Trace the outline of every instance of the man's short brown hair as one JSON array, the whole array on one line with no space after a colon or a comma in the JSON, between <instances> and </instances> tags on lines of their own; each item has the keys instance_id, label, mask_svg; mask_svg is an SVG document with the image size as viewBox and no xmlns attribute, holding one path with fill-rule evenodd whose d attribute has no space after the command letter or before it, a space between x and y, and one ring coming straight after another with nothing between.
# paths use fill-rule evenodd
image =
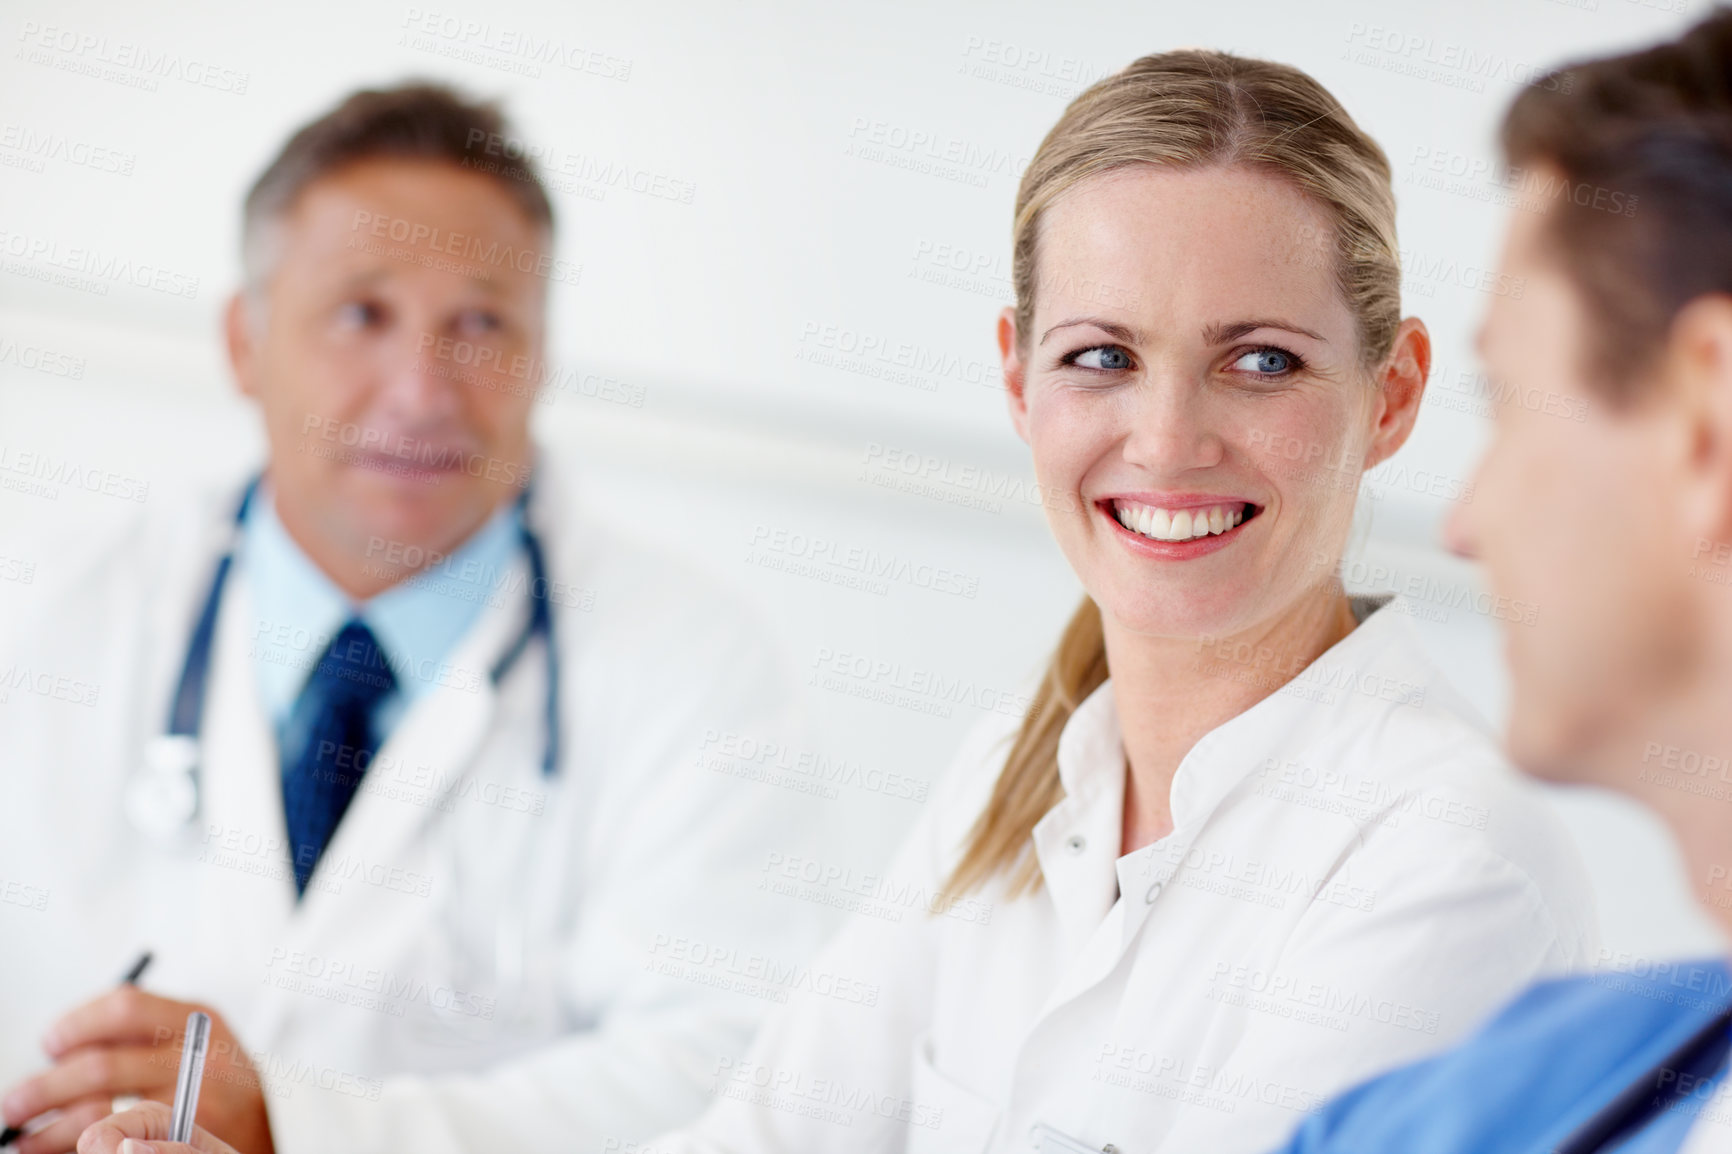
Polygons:
<instances>
[{"instance_id":1,"label":"man's short brown hair","mask_svg":"<svg viewBox=\"0 0 1732 1154\"><path fill-rule=\"evenodd\" d=\"M1612 403L1634 399L1664 347L1674 317L1692 298L1732 292L1732 10L1722 6L1679 38L1641 51L1567 66L1527 90L1513 104L1503 126L1503 149L1510 165L1553 167L1565 182L1547 208L1546 241L1583 298L1593 334L1583 354L1588 379Z\"/></svg>"},{"instance_id":2,"label":"man's short brown hair","mask_svg":"<svg viewBox=\"0 0 1732 1154\"><path fill-rule=\"evenodd\" d=\"M274 260L270 250L272 228L292 207L307 187L351 164L381 158L445 161L496 181L534 225L552 232L553 210L543 184L521 148L516 158L500 154L497 141L513 137L508 120L495 102L468 100L447 86L425 82L407 82L393 87L356 91L330 111L295 132L255 182L244 201L242 234L243 264L249 291L260 290Z\"/></svg>"}]
</instances>

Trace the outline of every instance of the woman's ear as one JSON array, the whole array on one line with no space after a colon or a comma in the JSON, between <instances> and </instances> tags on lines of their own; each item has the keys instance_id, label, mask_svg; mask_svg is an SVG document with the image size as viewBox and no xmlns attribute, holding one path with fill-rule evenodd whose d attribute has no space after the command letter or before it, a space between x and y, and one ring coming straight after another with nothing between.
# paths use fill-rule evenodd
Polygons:
<instances>
[{"instance_id":1,"label":"woman's ear","mask_svg":"<svg viewBox=\"0 0 1732 1154\"><path fill-rule=\"evenodd\" d=\"M1416 421L1431 366L1431 344L1428 331L1421 320L1409 316L1401 322L1390 352L1377 374L1371 439L1364 461L1364 469L1370 469L1388 459L1405 443Z\"/></svg>"},{"instance_id":2,"label":"woman's ear","mask_svg":"<svg viewBox=\"0 0 1732 1154\"><path fill-rule=\"evenodd\" d=\"M997 334L1003 369L1003 378L1011 420L1018 435L1026 443L1029 439L1027 425L1027 408L1025 392L1025 366L1019 347L1014 308L1007 307L1001 311L998 322Z\"/></svg>"}]
</instances>

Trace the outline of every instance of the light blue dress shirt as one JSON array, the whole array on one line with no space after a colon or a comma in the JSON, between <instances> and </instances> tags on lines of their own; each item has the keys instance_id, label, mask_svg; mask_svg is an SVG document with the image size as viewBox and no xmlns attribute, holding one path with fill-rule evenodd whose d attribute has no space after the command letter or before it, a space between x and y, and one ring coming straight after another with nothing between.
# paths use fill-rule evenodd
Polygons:
<instances>
[{"instance_id":1,"label":"light blue dress shirt","mask_svg":"<svg viewBox=\"0 0 1732 1154\"><path fill-rule=\"evenodd\" d=\"M521 548L517 503L505 505L448 557L365 601L356 602L334 584L293 540L276 514L269 485L257 493L243 527L237 556L250 591L254 615L251 654L263 706L286 764L299 752L283 748L292 707L328 643L351 617L358 617L373 633L397 679L397 688L380 703L375 719L376 737L381 743L411 705L440 682L434 674L485 610L505 597L505 576ZM381 554L380 567L400 568Z\"/></svg>"}]
</instances>

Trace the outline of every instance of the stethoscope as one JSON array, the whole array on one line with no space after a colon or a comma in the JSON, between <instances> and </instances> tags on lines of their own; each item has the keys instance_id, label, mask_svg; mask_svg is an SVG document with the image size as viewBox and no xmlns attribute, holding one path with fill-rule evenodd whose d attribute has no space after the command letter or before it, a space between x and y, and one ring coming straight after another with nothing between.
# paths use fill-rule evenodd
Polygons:
<instances>
[{"instance_id":1,"label":"stethoscope","mask_svg":"<svg viewBox=\"0 0 1732 1154\"><path fill-rule=\"evenodd\" d=\"M198 814L201 788L200 735L215 632L222 597L248 510L263 478L257 476L245 487L233 519L228 546L217 562L206 599L191 634L165 731L147 741L142 765L127 785L124 804L133 827L164 840L190 828ZM555 776L560 753L559 668L544 552L528 521L529 489L516 501L520 538L529 568L530 614L520 633L490 669L490 678L495 687L533 641L542 639L546 664L545 741L542 764L543 777Z\"/></svg>"}]
</instances>

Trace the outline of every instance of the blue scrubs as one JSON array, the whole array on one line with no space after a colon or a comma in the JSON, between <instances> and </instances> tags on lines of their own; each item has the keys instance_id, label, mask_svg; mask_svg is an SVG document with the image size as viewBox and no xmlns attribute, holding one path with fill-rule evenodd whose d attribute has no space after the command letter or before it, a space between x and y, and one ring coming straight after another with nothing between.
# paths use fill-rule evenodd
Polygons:
<instances>
[{"instance_id":1,"label":"blue scrubs","mask_svg":"<svg viewBox=\"0 0 1732 1154\"><path fill-rule=\"evenodd\" d=\"M1369 1081L1335 1099L1303 1124L1279 1154L1582 1154L1674 1154L1712 1097L1726 1063L1732 1002L1732 975L1723 959L1656 963L1641 974L1619 972L1547 981L1530 987L1477 1035L1445 1053Z\"/></svg>"}]
</instances>

